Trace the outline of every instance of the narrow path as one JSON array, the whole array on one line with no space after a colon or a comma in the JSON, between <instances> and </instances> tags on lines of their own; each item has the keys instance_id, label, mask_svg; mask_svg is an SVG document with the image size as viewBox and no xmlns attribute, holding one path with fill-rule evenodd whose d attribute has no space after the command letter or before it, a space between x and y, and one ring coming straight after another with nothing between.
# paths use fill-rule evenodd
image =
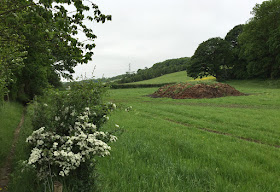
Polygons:
<instances>
[{"instance_id":1,"label":"narrow path","mask_svg":"<svg viewBox=\"0 0 280 192\"><path fill-rule=\"evenodd\" d=\"M20 122L17 127L14 133L14 138L12 144L11 150L4 163L3 167L0 168L0 191L2 192L6 192L8 191L7 187L9 182L11 171L12 165L12 161L14 156L16 143L17 143L20 130L24 122L25 114L25 110L24 108Z\"/></svg>"}]
</instances>

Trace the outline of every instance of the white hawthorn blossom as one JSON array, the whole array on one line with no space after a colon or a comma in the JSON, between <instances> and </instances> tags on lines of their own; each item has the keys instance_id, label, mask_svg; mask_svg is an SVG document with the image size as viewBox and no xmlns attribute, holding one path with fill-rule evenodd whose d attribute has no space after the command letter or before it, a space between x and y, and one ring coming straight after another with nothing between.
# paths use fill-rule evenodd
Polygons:
<instances>
[{"instance_id":1,"label":"white hawthorn blossom","mask_svg":"<svg viewBox=\"0 0 280 192\"><path fill-rule=\"evenodd\" d=\"M59 121L60 119L60 117L56 116L55 117L55 121Z\"/></svg>"},{"instance_id":2,"label":"white hawthorn blossom","mask_svg":"<svg viewBox=\"0 0 280 192\"><path fill-rule=\"evenodd\" d=\"M28 164L32 164L36 162L41 158L41 152L43 151L37 148L33 148L31 152L30 159L29 157Z\"/></svg>"},{"instance_id":3,"label":"white hawthorn blossom","mask_svg":"<svg viewBox=\"0 0 280 192\"><path fill-rule=\"evenodd\" d=\"M104 115L103 118L106 118L104 119L109 120L109 117L106 115Z\"/></svg>"},{"instance_id":4,"label":"white hawthorn blossom","mask_svg":"<svg viewBox=\"0 0 280 192\"><path fill-rule=\"evenodd\" d=\"M71 171L79 167L81 163L85 162L87 159L91 158L96 155L104 157L105 156L110 155L111 148L105 141L115 142L118 138L106 132L97 131L96 127L93 123L89 122L90 109L85 107L85 111L82 114L78 116L76 121L74 125L68 129L69 131L69 135L59 135L54 132L45 131L45 127L41 127L41 128L33 132L25 141L29 143L34 147L31 152L28 162L28 164L33 165L40 168L38 174L39 178L43 179L49 172L50 167L57 171L53 172L53 176L68 176ZM57 116L56 119L60 119Z\"/></svg>"},{"instance_id":5,"label":"white hawthorn blossom","mask_svg":"<svg viewBox=\"0 0 280 192\"><path fill-rule=\"evenodd\" d=\"M112 105L113 109L116 109L117 108L116 104L114 104Z\"/></svg>"}]
</instances>

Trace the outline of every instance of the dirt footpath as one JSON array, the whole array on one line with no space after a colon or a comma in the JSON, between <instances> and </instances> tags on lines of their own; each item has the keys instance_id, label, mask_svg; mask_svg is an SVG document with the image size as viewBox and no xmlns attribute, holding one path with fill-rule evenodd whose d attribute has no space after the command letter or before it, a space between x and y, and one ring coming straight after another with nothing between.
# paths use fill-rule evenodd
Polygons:
<instances>
[{"instance_id":1,"label":"dirt footpath","mask_svg":"<svg viewBox=\"0 0 280 192\"><path fill-rule=\"evenodd\" d=\"M20 131L21 128L24 122L25 114L25 110L24 108L20 122L17 127L14 133L14 137L12 145L11 150L4 163L3 167L0 168L0 191L2 192L6 192L8 191L7 187L9 182L12 166L12 161L14 156L15 148L18 138Z\"/></svg>"}]
</instances>

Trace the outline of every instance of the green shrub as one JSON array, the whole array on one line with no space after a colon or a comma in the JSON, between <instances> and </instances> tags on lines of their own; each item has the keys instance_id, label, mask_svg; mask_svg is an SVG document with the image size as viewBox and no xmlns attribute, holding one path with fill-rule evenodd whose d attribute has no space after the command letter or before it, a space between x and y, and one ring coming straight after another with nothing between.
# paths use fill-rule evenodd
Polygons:
<instances>
[{"instance_id":1,"label":"green shrub","mask_svg":"<svg viewBox=\"0 0 280 192\"><path fill-rule=\"evenodd\" d=\"M117 139L109 133L100 131L102 124L109 119L108 115L116 106L112 103L104 103L103 97L107 89L101 83L87 82L76 82L71 84L71 89L64 91L59 91L52 89L46 90L43 96L35 98L30 108L32 119L32 123L34 131L27 139L31 147L31 153L27 163L27 167L31 165L36 167L38 180L51 181L57 180L61 182L68 191L92 191L94 188L94 180L95 156L104 156L109 155L110 146L106 144ZM45 186L51 187L50 182L45 182Z\"/></svg>"}]
</instances>

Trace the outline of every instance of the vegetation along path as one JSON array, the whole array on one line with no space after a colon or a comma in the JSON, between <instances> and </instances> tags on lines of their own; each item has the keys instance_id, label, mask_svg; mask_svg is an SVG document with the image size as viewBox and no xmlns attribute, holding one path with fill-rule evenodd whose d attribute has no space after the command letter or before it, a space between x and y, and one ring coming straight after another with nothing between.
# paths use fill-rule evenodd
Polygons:
<instances>
[{"instance_id":1,"label":"vegetation along path","mask_svg":"<svg viewBox=\"0 0 280 192\"><path fill-rule=\"evenodd\" d=\"M14 133L14 137L12 145L10 152L5 161L3 167L0 168L0 191L3 192L7 191L7 187L9 182L9 177L11 172L12 160L14 156L15 148L18 138L20 131L21 128L24 122L25 115L25 111L26 111L24 108L21 119Z\"/></svg>"}]
</instances>

